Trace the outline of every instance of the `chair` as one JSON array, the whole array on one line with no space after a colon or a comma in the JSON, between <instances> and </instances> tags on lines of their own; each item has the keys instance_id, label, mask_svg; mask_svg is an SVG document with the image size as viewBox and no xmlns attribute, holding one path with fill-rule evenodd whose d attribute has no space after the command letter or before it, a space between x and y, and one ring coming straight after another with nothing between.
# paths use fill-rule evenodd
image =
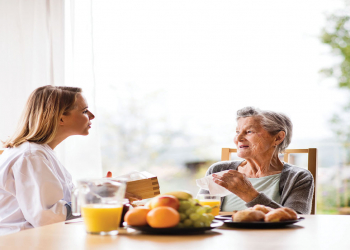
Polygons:
<instances>
[{"instance_id":1,"label":"chair","mask_svg":"<svg viewBox=\"0 0 350 250\"><path fill-rule=\"evenodd\" d=\"M2 154L4 150L1 150L0 148L0 156Z\"/></svg>"},{"instance_id":2,"label":"chair","mask_svg":"<svg viewBox=\"0 0 350 250\"><path fill-rule=\"evenodd\" d=\"M316 212L316 195L317 165L317 149L315 148L309 148L307 149L286 149L284 155L284 162L290 162L291 156L290 158L290 154L305 153L309 154L308 155L308 170L310 171L313 176L314 180L314 193L312 201L312 205L311 214L315 214ZM231 153L236 153L238 149L228 148L222 148L222 152L221 159L222 161L226 161L231 159Z\"/></svg>"}]
</instances>

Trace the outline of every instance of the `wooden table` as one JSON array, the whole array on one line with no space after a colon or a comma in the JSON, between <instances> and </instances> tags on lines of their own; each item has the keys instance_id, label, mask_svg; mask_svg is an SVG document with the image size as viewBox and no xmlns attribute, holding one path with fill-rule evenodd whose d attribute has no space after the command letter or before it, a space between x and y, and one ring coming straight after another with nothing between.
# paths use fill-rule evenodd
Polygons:
<instances>
[{"instance_id":1,"label":"wooden table","mask_svg":"<svg viewBox=\"0 0 350 250\"><path fill-rule=\"evenodd\" d=\"M239 229L223 227L208 232L200 235L164 236L140 234L138 231L128 235L107 236L91 235L86 233L82 222L69 224L59 223L37 228L31 229L8 235L0 236L0 250L19 249L23 250L32 249L54 250L57 249L63 250L76 249L110 249L151 250L160 249L165 250L172 249L181 250L198 249L223 250L227 249L278 250L294 249L292 250L315 249L330 249L335 250L350 249L350 216L344 215L306 215L304 220L286 228L280 229Z\"/></svg>"}]
</instances>

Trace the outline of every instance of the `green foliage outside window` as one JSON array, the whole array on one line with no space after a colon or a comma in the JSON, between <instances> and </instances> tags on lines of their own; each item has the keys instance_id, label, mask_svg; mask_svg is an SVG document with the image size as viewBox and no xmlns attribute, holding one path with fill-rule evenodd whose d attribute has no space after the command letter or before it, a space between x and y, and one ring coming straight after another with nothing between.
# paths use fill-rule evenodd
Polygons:
<instances>
[{"instance_id":1,"label":"green foliage outside window","mask_svg":"<svg viewBox=\"0 0 350 250\"><path fill-rule=\"evenodd\" d=\"M322 31L321 40L323 43L329 45L331 52L337 60L337 63L321 70L321 73L327 77L331 77L336 79L339 88L343 89L350 94L350 1L344 1L344 8L335 12L327 17L327 23ZM343 213L348 214L350 211L350 202L349 189L350 185L349 180L341 180L341 187L334 187L333 185L323 184L318 186L317 205L317 213L322 214L332 214ZM343 144L347 152L347 161L344 165L349 165L350 161L350 97L349 102L344 105L341 112L334 114L330 122L333 130L339 139Z\"/></svg>"}]
</instances>

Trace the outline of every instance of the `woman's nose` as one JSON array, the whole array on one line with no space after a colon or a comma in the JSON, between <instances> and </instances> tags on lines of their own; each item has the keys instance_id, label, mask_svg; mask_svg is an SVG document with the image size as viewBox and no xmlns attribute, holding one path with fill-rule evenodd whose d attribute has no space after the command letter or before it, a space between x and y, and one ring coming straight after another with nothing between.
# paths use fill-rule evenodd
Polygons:
<instances>
[{"instance_id":1,"label":"woman's nose","mask_svg":"<svg viewBox=\"0 0 350 250\"><path fill-rule=\"evenodd\" d=\"M237 136L237 141L241 141L245 138L244 137L242 133L238 133Z\"/></svg>"},{"instance_id":2,"label":"woman's nose","mask_svg":"<svg viewBox=\"0 0 350 250\"><path fill-rule=\"evenodd\" d=\"M93 120L95 117L93 113L89 112L89 120Z\"/></svg>"}]
</instances>

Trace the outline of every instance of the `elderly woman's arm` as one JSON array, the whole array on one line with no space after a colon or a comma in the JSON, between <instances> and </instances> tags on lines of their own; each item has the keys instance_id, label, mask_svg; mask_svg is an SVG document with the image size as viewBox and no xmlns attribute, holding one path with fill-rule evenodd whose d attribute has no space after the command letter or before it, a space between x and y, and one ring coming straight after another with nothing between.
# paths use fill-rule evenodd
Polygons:
<instances>
[{"instance_id":1,"label":"elderly woman's arm","mask_svg":"<svg viewBox=\"0 0 350 250\"><path fill-rule=\"evenodd\" d=\"M263 193L259 193L259 195L254 199L246 204L247 207L251 207L257 204L262 204L274 208L283 207L281 206L288 207L294 209L297 213L302 214L310 214L312 205L312 201L314 186L312 175L305 172L291 178L285 183L281 196L281 204L276 203L268 197Z\"/></svg>"},{"instance_id":2,"label":"elderly woman's arm","mask_svg":"<svg viewBox=\"0 0 350 250\"><path fill-rule=\"evenodd\" d=\"M293 209L299 214L310 214L311 210L312 202L312 198L314 187L313 180L307 179L299 179L292 187L292 183L284 188L290 189L287 195L284 195L285 190L283 190L281 197L281 205L267 197L264 193L260 193L257 197L251 201L246 203L246 207L252 207L256 205L256 204L260 204L274 208L284 207L288 207Z\"/></svg>"},{"instance_id":3,"label":"elderly woman's arm","mask_svg":"<svg viewBox=\"0 0 350 250\"><path fill-rule=\"evenodd\" d=\"M294 167L293 166L293 173L288 174L286 178L281 177L281 181L284 181L284 185L281 196L281 203L283 206L293 208L297 213L304 214L310 214L312 206L312 200L314 192L314 182L312 174L307 170Z\"/></svg>"}]
</instances>

